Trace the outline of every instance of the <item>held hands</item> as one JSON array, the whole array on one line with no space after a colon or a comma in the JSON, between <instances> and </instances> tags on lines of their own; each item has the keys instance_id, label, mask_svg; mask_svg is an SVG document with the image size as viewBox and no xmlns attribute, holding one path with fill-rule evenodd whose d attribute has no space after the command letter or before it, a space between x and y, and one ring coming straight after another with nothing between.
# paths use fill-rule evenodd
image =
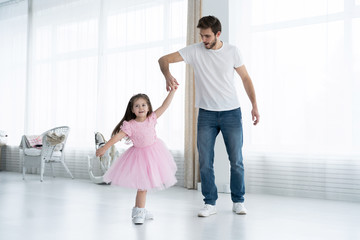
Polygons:
<instances>
[{"instance_id":1,"label":"held hands","mask_svg":"<svg viewBox=\"0 0 360 240\"><path fill-rule=\"evenodd\" d=\"M166 90L169 91L173 90L174 89L176 90L179 84L175 78L170 74L168 74L170 75L166 77Z\"/></svg>"}]
</instances>

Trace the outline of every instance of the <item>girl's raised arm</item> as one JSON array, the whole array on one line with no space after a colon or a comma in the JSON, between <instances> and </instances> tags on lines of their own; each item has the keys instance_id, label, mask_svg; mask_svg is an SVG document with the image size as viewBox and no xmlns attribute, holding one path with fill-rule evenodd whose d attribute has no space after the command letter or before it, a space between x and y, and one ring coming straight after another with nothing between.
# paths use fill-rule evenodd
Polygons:
<instances>
[{"instance_id":1,"label":"girl's raised arm","mask_svg":"<svg viewBox=\"0 0 360 240\"><path fill-rule=\"evenodd\" d=\"M177 87L176 87L172 89L171 90L168 95L165 99L162 105L157 109L156 108L155 112L158 119L165 111L169 106L174 96L175 92L177 89Z\"/></svg>"},{"instance_id":2,"label":"girl's raised arm","mask_svg":"<svg viewBox=\"0 0 360 240\"><path fill-rule=\"evenodd\" d=\"M106 151L113 145L119 141L121 141L126 135L126 133L122 131L120 131L115 135L102 147L96 150L96 156L99 157L100 157L105 154Z\"/></svg>"}]
</instances>

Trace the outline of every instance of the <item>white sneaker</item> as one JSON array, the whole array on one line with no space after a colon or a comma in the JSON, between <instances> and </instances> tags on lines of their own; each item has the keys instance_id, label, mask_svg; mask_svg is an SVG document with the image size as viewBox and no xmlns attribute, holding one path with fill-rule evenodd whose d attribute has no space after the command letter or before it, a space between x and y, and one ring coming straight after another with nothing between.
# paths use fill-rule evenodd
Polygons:
<instances>
[{"instance_id":1,"label":"white sneaker","mask_svg":"<svg viewBox=\"0 0 360 240\"><path fill-rule=\"evenodd\" d=\"M247 213L247 211L244 205L244 203L240 203L240 202L238 203L233 203L233 211L237 214L242 215L246 215Z\"/></svg>"},{"instance_id":2,"label":"white sneaker","mask_svg":"<svg viewBox=\"0 0 360 240\"><path fill-rule=\"evenodd\" d=\"M198 216L201 217L207 217L211 215L216 214L217 210L216 212L216 207L214 205L206 204L205 204L203 208L198 212Z\"/></svg>"},{"instance_id":3,"label":"white sneaker","mask_svg":"<svg viewBox=\"0 0 360 240\"><path fill-rule=\"evenodd\" d=\"M146 209L144 208L134 208L132 212L132 220L134 224L143 224L145 221L146 213Z\"/></svg>"},{"instance_id":4,"label":"white sneaker","mask_svg":"<svg viewBox=\"0 0 360 240\"><path fill-rule=\"evenodd\" d=\"M152 213L145 209L145 220L152 220L154 219L154 215ZM132 212L132 217L133 219L136 214L137 212L137 209L141 209L142 208L133 207Z\"/></svg>"}]
</instances>

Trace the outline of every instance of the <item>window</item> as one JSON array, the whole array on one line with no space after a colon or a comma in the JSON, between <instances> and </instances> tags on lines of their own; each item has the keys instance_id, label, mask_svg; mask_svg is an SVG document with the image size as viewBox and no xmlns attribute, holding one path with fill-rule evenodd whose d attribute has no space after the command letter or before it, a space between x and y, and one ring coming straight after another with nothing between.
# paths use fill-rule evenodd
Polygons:
<instances>
[{"instance_id":1,"label":"window","mask_svg":"<svg viewBox=\"0 0 360 240\"><path fill-rule=\"evenodd\" d=\"M12 4L8 2L2 3L0 5L0 75L0 101L1 105L0 118L0 130L4 131L9 135L7 145L18 145L24 132L25 103L26 87L26 75L27 31L27 1L21 1L16 4Z\"/></svg>"},{"instance_id":2,"label":"window","mask_svg":"<svg viewBox=\"0 0 360 240\"><path fill-rule=\"evenodd\" d=\"M80 148L94 147L94 131L101 131L108 140L114 127L124 115L128 101L132 95L140 92L145 93L150 97L153 106L156 110L166 97L165 81L160 71L157 60L163 55L186 45L186 26L187 0L133 1L70 0L66 1L55 1L33 0L33 6L30 41L29 72L26 106L28 114L25 120L27 133L40 133L55 126L66 125L71 126L71 133L68 140L69 147ZM184 90L180 87L169 110L158 120L157 133L173 151L183 151L183 108ZM185 65L173 66L180 81L184 83Z\"/></svg>"},{"instance_id":3,"label":"window","mask_svg":"<svg viewBox=\"0 0 360 240\"><path fill-rule=\"evenodd\" d=\"M359 154L360 139L360 99L358 95L360 88L360 74L358 66L360 65L360 20L359 1L345 0L296 1L276 0L255 0L251 1L231 1L230 19L237 32L232 33L231 39L239 46L245 56L245 63L254 82L259 104L261 119L259 126L249 128L250 124L245 125L247 134L248 150L284 152L284 151L323 154ZM246 94L242 93L242 102L247 103ZM245 113L248 114L250 106L245 106ZM247 9L239 13L238 9Z\"/></svg>"}]
</instances>

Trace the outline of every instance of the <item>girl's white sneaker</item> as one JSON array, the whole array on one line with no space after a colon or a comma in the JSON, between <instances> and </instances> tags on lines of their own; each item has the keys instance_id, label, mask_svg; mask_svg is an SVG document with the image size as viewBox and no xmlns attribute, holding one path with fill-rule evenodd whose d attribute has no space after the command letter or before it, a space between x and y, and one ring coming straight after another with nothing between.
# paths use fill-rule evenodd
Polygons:
<instances>
[{"instance_id":1,"label":"girl's white sneaker","mask_svg":"<svg viewBox=\"0 0 360 240\"><path fill-rule=\"evenodd\" d=\"M132 212L132 218L134 223L137 224L141 224L146 220L150 220L154 219L154 215L150 212L144 208L141 208L133 207ZM141 213L138 213L143 211L145 214L144 220L142 220L142 218L134 220L135 218L139 218L139 214ZM138 222L140 223L135 223L135 221Z\"/></svg>"},{"instance_id":2,"label":"girl's white sneaker","mask_svg":"<svg viewBox=\"0 0 360 240\"><path fill-rule=\"evenodd\" d=\"M146 213L146 209L144 208L134 208L132 212L132 220L134 224L143 224L145 221Z\"/></svg>"}]
</instances>

